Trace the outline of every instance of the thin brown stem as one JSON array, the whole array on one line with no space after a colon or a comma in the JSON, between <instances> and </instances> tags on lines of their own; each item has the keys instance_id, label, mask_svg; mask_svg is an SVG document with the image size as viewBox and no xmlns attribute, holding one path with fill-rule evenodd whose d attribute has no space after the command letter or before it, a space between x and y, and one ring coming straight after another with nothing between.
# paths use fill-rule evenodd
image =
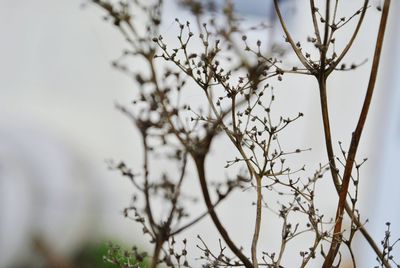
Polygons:
<instances>
[{"instance_id":1,"label":"thin brown stem","mask_svg":"<svg viewBox=\"0 0 400 268\"><path fill-rule=\"evenodd\" d=\"M282 258L286 248L286 246L289 240L287 238L287 213L286 215L282 217L284 218L282 226L282 239L280 248L278 257L276 262L276 266L279 267L280 267L280 263L282 262Z\"/></svg>"},{"instance_id":2,"label":"thin brown stem","mask_svg":"<svg viewBox=\"0 0 400 268\"><path fill-rule=\"evenodd\" d=\"M206 216L208 215L208 211L207 211L205 212L204 212L200 215L188 223L187 223L171 233L171 234L169 235L174 236L178 234L192 226L201 220ZM226 197L225 195L223 198L218 199L213 206L214 210Z\"/></svg>"},{"instance_id":3,"label":"thin brown stem","mask_svg":"<svg viewBox=\"0 0 400 268\"><path fill-rule=\"evenodd\" d=\"M324 128L325 141L329 164L330 164L330 170L331 174L337 193L340 194L341 187L333 149L331 134L330 121L329 116L327 96L326 79L321 78L318 81L320 89L320 94L321 110ZM385 267L390 267L386 260L385 261L381 251L377 244L363 225L357 218L354 214L354 212L348 203L346 201L345 208L347 214L351 217L355 224L376 254L382 262L386 262Z\"/></svg>"},{"instance_id":4,"label":"thin brown stem","mask_svg":"<svg viewBox=\"0 0 400 268\"><path fill-rule=\"evenodd\" d=\"M150 268L156 268L159 262L159 258L162 248L164 241L157 241L155 246L154 249L151 264Z\"/></svg>"},{"instance_id":5,"label":"thin brown stem","mask_svg":"<svg viewBox=\"0 0 400 268\"><path fill-rule=\"evenodd\" d=\"M183 181L185 176L187 164L187 153L185 153L183 157L183 164L181 168L181 172L179 180L176 186L175 194L171 200L171 203L172 207L169 214L168 218L164 225L170 229L171 224L174 218L174 215L177 208L177 204L181 189Z\"/></svg>"},{"instance_id":6,"label":"thin brown stem","mask_svg":"<svg viewBox=\"0 0 400 268\"><path fill-rule=\"evenodd\" d=\"M291 46L293 50L304 67L310 71L312 71L312 68L305 56L302 54L301 50L295 43L295 42L291 36L290 32L288 30L283 18L279 7L278 0L274 0L274 4L276 12L277 15L283 30L286 36L287 41L288 41Z\"/></svg>"},{"instance_id":7,"label":"thin brown stem","mask_svg":"<svg viewBox=\"0 0 400 268\"><path fill-rule=\"evenodd\" d=\"M330 0L326 0L325 14L325 18L324 35L323 45L326 49L327 51L328 45L329 30L330 18Z\"/></svg>"},{"instance_id":8,"label":"thin brown stem","mask_svg":"<svg viewBox=\"0 0 400 268\"><path fill-rule=\"evenodd\" d=\"M318 80L320 95L321 110L323 122L324 131L326 148L330 167L331 174L335 185L338 188L340 188L340 181L337 173L338 171L336 166L335 157L332 144L331 130L329 117L328 100L327 96L326 77L322 75Z\"/></svg>"},{"instance_id":9,"label":"thin brown stem","mask_svg":"<svg viewBox=\"0 0 400 268\"><path fill-rule=\"evenodd\" d=\"M254 267L258 267L257 252L257 245L260 233L262 214L262 187L261 182L262 176L255 175L256 183L256 190L257 194L256 209L256 214L254 232L252 242L251 251L252 259Z\"/></svg>"},{"instance_id":10,"label":"thin brown stem","mask_svg":"<svg viewBox=\"0 0 400 268\"><path fill-rule=\"evenodd\" d=\"M335 156L333 151L332 140L331 136L330 123L326 90L326 81L320 79L319 84L320 88L321 108L324 127L325 142L328 158L330 165L330 170L331 174L337 193L340 194L341 185L336 166ZM354 214L353 210L346 201L345 208L346 211L369 244L381 261L385 263L385 267L391 267L385 260L380 248L378 246L367 230Z\"/></svg>"},{"instance_id":11,"label":"thin brown stem","mask_svg":"<svg viewBox=\"0 0 400 268\"><path fill-rule=\"evenodd\" d=\"M363 130L368 113L374 90L379 66L380 59L388 15L389 14L390 0L385 0L382 13L376 44L370 77L363 105L355 131L353 133L351 142L348 154L340 192L338 206L337 205L336 221L331 246L323 266L325 268L331 267L338 252L341 241L342 224L344 211L346 203L346 199L348 192L349 184L354 163L359 143Z\"/></svg>"},{"instance_id":12,"label":"thin brown stem","mask_svg":"<svg viewBox=\"0 0 400 268\"><path fill-rule=\"evenodd\" d=\"M321 39L320 32L316 15L316 11L315 0L310 0L310 5L312 18L314 30L316 37L317 42L320 46L321 44Z\"/></svg>"},{"instance_id":13,"label":"thin brown stem","mask_svg":"<svg viewBox=\"0 0 400 268\"><path fill-rule=\"evenodd\" d=\"M156 224L154 219L153 214L151 207L149 188L149 181L148 174L149 176L148 157L148 151L147 136L147 132L146 134L147 129L143 129L141 133L142 135L143 148L144 160L144 184L145 206L146 214L149 220L150 226L155 236L156 235L157 237L157 224Z\"/></svg>"},{"instance_id":14,"label":"thin brown stem","mask_svg":"<svg viewBox=\"0 0 400 268\"><path fill-rule=\"evenodd\" d=\"M324 37L322 45L320 50L321 52L320 69L321 74L323 74L325 70L327 54L329 47L329 33L330 13L330 0L326 0L325 14ZM325 80L325 85L326 83L326 77L321 77L322 80Z\"/></svg>"},{"instance_id":15,"label":"thin brown stem","mask_svg":"<svg viewBox=\"0 0 400 268\"><path fill-rule=\"evenodd\" d=\"M253 264L249 260L243 253L235 244L231 239L228 233L220 221L215 211L209 194L208 187L206 179L205 170L205 156L194 156L194 159L196 166L203 195L204 200L211 218L214 224L222 237L234 254L242 261L243 265L247 268L253 268Z\"/></svg>"},{"instance_id":16,"label":"thin brown stem","mask_svg":"<svg viewBox=\"0 0 400 268\"><path fill-rule=\"evenodd\" d=\"M352 36L346 46L336 60L331 64L327 70L327 75L329 75L337 66L340 63L347 53L352 46L356 38L365 16L369 1L370 0L365 0L364 3L361 13L360 17L357 24Z\"/></svg>"}]
</instances>

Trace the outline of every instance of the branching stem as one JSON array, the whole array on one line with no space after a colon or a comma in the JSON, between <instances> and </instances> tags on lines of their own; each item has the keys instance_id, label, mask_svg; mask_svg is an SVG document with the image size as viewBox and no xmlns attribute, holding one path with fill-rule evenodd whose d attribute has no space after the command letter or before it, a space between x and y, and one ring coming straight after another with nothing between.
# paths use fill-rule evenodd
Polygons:
<instances>
[{"instance_id":1,"label":"branching stem","mask_svg":"<svg viewBox=\"0 0 400 268\"><path fill-rule=\"evenodd\" d=\"M228 233L220 221L215 211L209 194L207 182L205 172L205 156L194 156L194 160L195 162L202 191L204 200L211 218L214 224L224 240L235 255L242 261L243 265L247 268L253 268L254 266L238 247L235 244L231 239Z\"/></svg>"},{"instance_id":2,"label":"branching stem","mask_svg":"<svg viewBox=\"0 0 400 268\"><path fill-rule=\"evenodd\" d=\"M378 33L371 72L366 94L363 105L355 131L353 132L348 154L344 173L338 201L334 233L330 249L323 265L324 268L329 268L331 267L338 252L341 241L341 237L343 216L346 204L346 199L348 192L349 184L354 163L359 143L365 123L367 117L375 86L378 70L384 37L388 15L389 14L390 0L385 0L382 12L381 20Z\"/></svg>"}]
</instances>

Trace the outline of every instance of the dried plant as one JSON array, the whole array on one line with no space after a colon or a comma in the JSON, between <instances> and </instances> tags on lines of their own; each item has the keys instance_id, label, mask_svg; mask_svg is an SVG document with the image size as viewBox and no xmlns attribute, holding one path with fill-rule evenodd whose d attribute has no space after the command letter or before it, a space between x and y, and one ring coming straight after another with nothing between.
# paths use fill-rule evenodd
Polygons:
<instances>
[{"instance_id":1,"label":"dried plant","mask_svg":"<svg viewBox=\"0 0 400 268\"><path fill-rule=\"evenodd\" d=\"M248 29L241 27L241 18L236 14L232 0L221 5L212 1L182 0L178 3L192 12L194 24L175 18L178 33L176 44L169 44L160 33L163 12L162 1L148 1L130 0L113 3L108 0L90 0L106 12L105 19L111 21L124 37L129 47L113 65L134 79L138 94L133 107L117 106L137 127L141 135L143 147L143 168L135 173L123 162L109 162L110 168L118 170L132 181L136 191L131 205L124 210L124 215L139 223L153 245L150 260L151 268L162 264L171 267L198 267L187 258L186 240L175 242L175 237L208 215L220 234L219 249L215 253L199 235L197 241L201 255L198 261L205 267L232 267L236 266L255 267L284 267L285 258L294 258L284 254L289 243L307 233L314 236L310 244L299 250L299 267L309 267L316 258L323 261L323 267L339 267L343 250L349 250L354 268L356 264L352 243L355 233L360 232L374 251L381 267L398 266L393 257L393 246L398 242L390 243L389 228L380 248L368 232L357 208L360 168L365 161L356 162L356 155L374 90L383 42L390 1L386 0L380 9L381 17L370 76L362 109L347 152L340 142L341 156L335 156L328 111L327 80L333 72L356 69L358 65L353 64L348 67L342 61L352 47L370 6L368 0L350 17L340 17L339 0L325 0L321 10L313 0L308 1L313 25L313 35L306 40L312 44L314 51L307 52L289 31L278 0L273 0L277 20L283 30L284 38L299 61L299 66L288 67L282 60L287 51L272 43L267 44L248 38L246 33L253 30L270 31L268 24L261 24ZM288 165L286 159L295 157L309 148L286 150L280 140L282 133L290 132L290 126L302 117L302 113L289 117L273 113L275 100L274 85L290 74L314 76L318 83L328 163L320 165L313 175L308 176L304 167L293 168ZM244 250L225 228L215 208L237 189L255 189L255 218L251 220L253 231L250 249ZM216 137L225 137L236 151L236 155L229 155L225 168L234 169L236 175L223 182L211 183L207 175L206 159ZM265 209L272 211L282 221L280 249L273 252L262 251L258 242ZM321 213L315 201L317 184L328 170L338 197L336 216L329 220ZM191 208L198 198L184 189L185 181L193 181L192 169L195 169L206 209L202 214L192 216ZM129 264L120 262L115 255L115 247L110 247L112 254L106 259L122 267L138 267L140 261L147 256L136 249L126 254L133 257ZM355 27L346 46L339 52L335 46L335 37L350 21L355 21ZM187 97L196 90L203 96L203 101ZM140 70L131 69L130 58L141 64ZM342 225L344 217L351 219L347 228ZM161 203L164 208L162 212L156 211ZM137 19L138 15L144 17L145 21Z\"/></svg>"}]
</instances>

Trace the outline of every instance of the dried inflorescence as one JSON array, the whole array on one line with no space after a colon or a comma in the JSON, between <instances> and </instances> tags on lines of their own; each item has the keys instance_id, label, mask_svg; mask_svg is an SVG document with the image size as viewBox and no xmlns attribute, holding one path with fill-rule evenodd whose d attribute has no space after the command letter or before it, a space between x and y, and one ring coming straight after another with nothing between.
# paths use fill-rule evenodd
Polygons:
<instances>
[{"instance_id":1,"label":"dried inflorescence","mask_svg":"<svg viewBox=\"0 0 400 268\"><path fill-rule=\"evenodd\" d=\"M336 157L333 150L327 102L327 79L334 71L354 70L359 64L346 65L342 61L354 42L368 8L368 1L349 18L339 17L338 0L332 4L327 0L324 11L320 11L313 0L309 0L314 33L306 39L316 51L307 51L292 36L285 23L278 0L273 0L277 19L283 28L284 38L302 66L287 67L281 59L288 50L249 38L247 32L254 30L271 30L263 23L249 29L240 28L241 21L231 0L220 6L213 1L184 0L178 2L192 12L194 23L175 18L178 33L176 45L169 44L160 33L162 18L162 1L124 1L113 3L106 0L91 0L106 12L105 19L110 20L121 33L130 47L112 65L134 79L138 94L133 107L117 106L136 126L142 138L143 150L143 168L133 171L124 163L109 162L110 168L118 170L131 180L137 191L130 206L124 210L124 215L141 224L143 233L147 235L154 246L150 258L151 268L162 264L169 267L198 266L189 262L186 249L187 239L177 244L174 237L209 215L220 235L219 251L213 252L199 235L200 261L204 267L244 266L249 267L283 267L287 244L304 234L313 234L311 244L299 250L299 267L307 267L313 259L320 258L324 261L323 267L333 267L335 259L340 265L341 255L339 245L346 244L355 266L355 260L351 245L355 232L360 231L374 250L381 267L391 267L393 244L389 243L390 232L388 231L381 250L367 232L356 207L360 177L359 169L365 161L355 162L355 156L374 87L390 0L386 0L382 10L382 19L366 99L348 151L338 144L343 156ZM289 74L314 76L318 81L326 146L329 163L320 166L312 176L307 178L304 166L292 167L287 164L287 159L310 149L286 148L280 141L281 133L289 131L291 125L303 116L302 112L288 117L274 113L274 86ZM250 255L229 234L214 209L236 189L250 189L255 191L255 219L251 220L253 232ZM236 168L237 176L218 183L211 183L208 178L206 160L213 142L217 136L225 136L237 153L227 159L225 168ZM316 185L328 170L331 174L339 199L336 217L324 217L315 203ZM273 252L261 251L258 241L261 234L261 224L265 208L271 211L282 221L280 249ZM185 181L194 177L188 170L194 165L206 210L201 215L192 215L190 207L199 198L185 192ZM121 267L137 267L140 260L147 257L136 249L124 255L131 257L130 264L122 263L118 256L118 248L110 247L109 261ZM335 45L336 33L351 21L358 18L355 29L347 45L339 52ZM156 162L167 162L169 167L176 166L175 170L153 168ZM345 211L349 217L350 223L348 231L341 226ZM132 69L126 61L132 58L141 64L140 69ZM186 97L195 90L203 97L203 102ZM161 203L167 213L155 213L156 206ZM146 18L143 24L135 20L137 16Z\"/></svg>"}]
</instances>

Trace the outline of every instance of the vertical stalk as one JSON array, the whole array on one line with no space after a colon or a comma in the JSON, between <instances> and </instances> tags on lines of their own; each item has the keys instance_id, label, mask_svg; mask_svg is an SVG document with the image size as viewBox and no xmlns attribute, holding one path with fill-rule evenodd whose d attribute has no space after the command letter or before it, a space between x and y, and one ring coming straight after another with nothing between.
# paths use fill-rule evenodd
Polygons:
<instances>
[{"instance_id":1,"label":"vertical stalk","mask_svg":"<svg viewBox=\"0 0 400 268\"><path fill-rule=\"evenodd\" d=\"M339 197L335 222L334 233L330 249L323 265L323 268L329 268L331 267L338 252L341 241L342 224L344 211L346 204L346 199L348 192L349 184L354 163L360 139L362 134L374 91L379 65L388 15L390 4L390 0L385 0L383 9L376 43L374 56L367 90L363 105L355 131L353 133L347 158L341 187Z\"/></svg>"},{"instance_id":2,"label":"vertical stalk","mask_svg":"<svg viewBox=\"0 0 400 268\"><path fill-rule=\"evenodd\" d=\"M318 80L320 95L321 111L323 122L324 131L326 148L328 159L330 166L330 170L331 174L337 193L340 194L341 188L338 172L336 165L335 156L333 150L331 134L329 114L328 108L327 93L326 78L321 76ZM385 267L390 267L390 265L384 257L380 249L366 229L356 216L354 214L351 208L347 202L345 204L345 209L347 213L360 231L371 247L379 259L384 263Z\"/></svg>"},{"instance_id":3,"label":"vertical stalk","mask_svg":"<svg viewBox=\"0 0 400 268\"><path fill-rule=\"evenodd\" d=\"M261 181L262 177L257 175L255 176L256 182L257 195L256 210L256 215L254 231L252 242L251 250L252 260L254 267L256 268L258 267L257 252L257 245L260 233L261 224L262 212L262 190Z\"/></svg>"},{"instance_id":4,"label":"vertical stalk","mask_svg":"<svg viewBox=\"0 0 400 268\"><path fill-rule=\"evenodd\" d=\"M330 166L330 170L334 183L337 188L340 188L340 183L337 172L338 172L336 165L334 151L333 151L331 131L329 116L328 101L327 95L326 78L323 74L318 79L319 88L320 96L321 111L323 123L325 142L328 159Z\"/></svg>"},{"instance_id":5,"label":"vertical stalk","mask_svg":"<svg viewBox=\"0 0 400 268\"><path fill-rule=\"evenodd\" d=\"M155 246L154 249L151 264L150 268L156 268L158 264L159 260L159 255L160 255L163 243L162 241L157 241Z\"/></svg>"}]
</instances>

